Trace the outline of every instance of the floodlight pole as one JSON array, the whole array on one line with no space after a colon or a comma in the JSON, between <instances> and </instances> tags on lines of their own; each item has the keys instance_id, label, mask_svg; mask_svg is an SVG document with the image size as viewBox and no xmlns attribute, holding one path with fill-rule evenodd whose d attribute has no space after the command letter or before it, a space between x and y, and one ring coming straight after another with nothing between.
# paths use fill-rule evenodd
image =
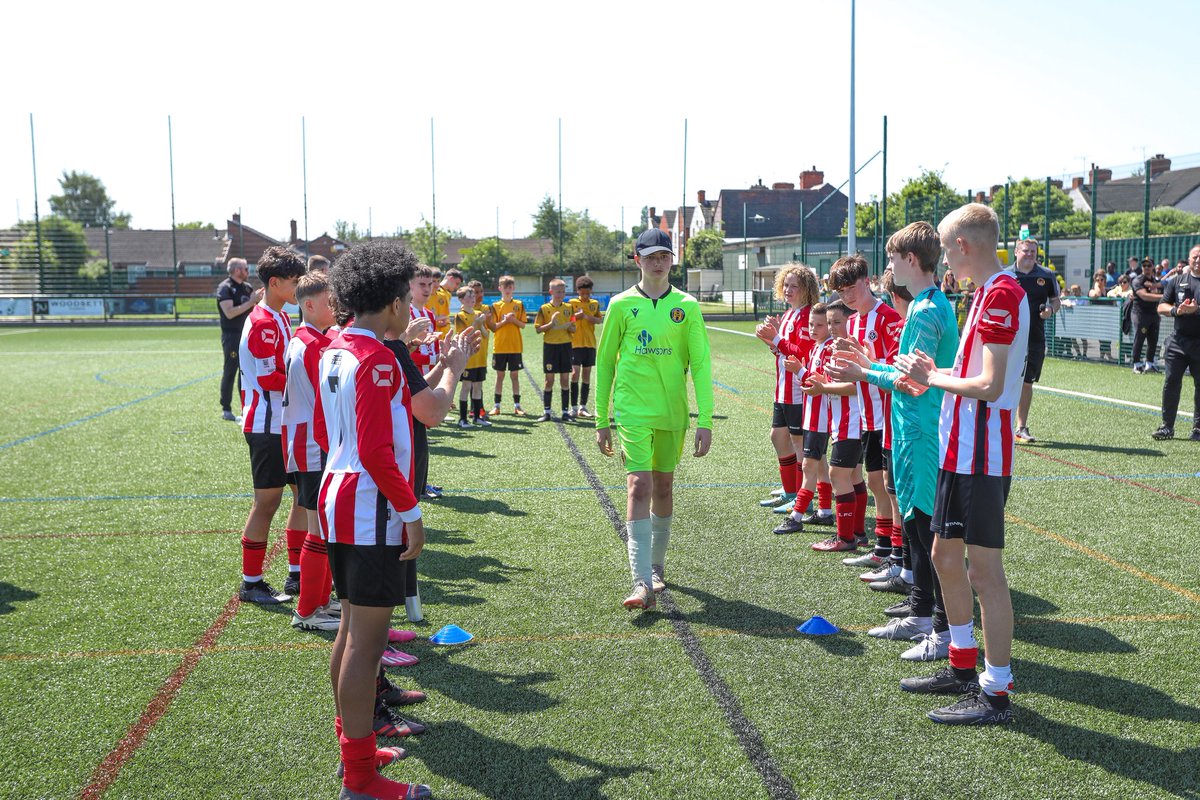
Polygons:
<instances>
[{"instance_id":1,"label":"floodlight pole","mask_svg":"<svg viewBox=\"0 0 1200 800\"><path fill-rule=\"evenodd\" d=\"M30 112L31 155L33 178L35 229L39 285L39 292L45 291L43 254L38 195L36 161L36 151L33 116Z\"/></svg>"},{"instance_id":2,"label":"floodlight pole","mask_svg":"<svg viewBox=\"0 0 1200 800\"><path fill-rule=\"evenodd\" d=\"M437 237L436 214L436 189L434 123L434 118L430 118L430 141L431 163L431 190L432 240L433 244L431 253L433 260L437 261ZM440 269L441 263L428 265Z\"/></svg>"},{"instance_id":3,"label":"floodlight pole","mask_svg":"<svg viewBox=\"0 0 1200 800\"><path fill-rule=\"evenodd\" d=\"M851 0L850 57L850 83L849 104L850 108L849 121L849 166L850 170L848 203L847 232L847 254L853 255L857 249L856 234L856 202L855 179L856 167L855 144L855 36L856 0Z\"/></svg>"},{"instance_id":4,"label":"floodlight pole","mask_svg":"<svg viewBox=\"0 0 1200 800\"><path fill-rule=\"evenodd\" d=\"M175 302L173 302L174 316L177 321L179 317L178 305L179 283L179 262L177 252L175 198L173 168L173 139L171 118L168 114L168 131L169 165L171 208L171 224L174 283Z\"/></svg>"},{"instance_id":5,"label":"floodlight pole","mask_svg":"<svg viewBox=\"0 0 1200 800\"><path fill-rule=\"evenodd\" d=\"M686 219L677 218L678 232L677 246L679 257L679 265L684 288L686 289L687 283L685 261L685 239L684 235ZM687 147L687 137L688 121L685 117L684 121L683 144L683 172L682 201L678 216L682 218L685 214L687 196L686 189Z\"/></svg>"},{"instance_id":6,"label":"floodlight pole","mask_svg":"<svg viewBox=\"0 0 1200 800\"><path fill-rule=\"evenodd\" d=\"M563 221L562 217L563 213L562 194L562 130L561 117L558 120L558 207L557 224L559 275L563 275L563 236L562 225Z\"/></svg>"},{"instance_id":7,"label":"floodlight pole","mask_svg":"<svg viewBox=\"0 0 1200 800\"><path fill-rule=\"evenodd\" d=\"M306 261L309 255L309 242L308 219L307 196L307 177L306 154L306 121L304 116L302 116L302 179L304 227L304 252ZM370 228L370 222L367 227Z\"/></svg>"}]
</instances>

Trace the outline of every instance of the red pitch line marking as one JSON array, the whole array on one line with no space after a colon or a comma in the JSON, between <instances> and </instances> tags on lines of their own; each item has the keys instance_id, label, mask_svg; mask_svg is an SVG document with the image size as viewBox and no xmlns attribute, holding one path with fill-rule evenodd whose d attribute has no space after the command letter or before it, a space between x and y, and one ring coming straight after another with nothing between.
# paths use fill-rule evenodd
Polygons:
<instances>
[{"instance_id":1,"label":"red pitch line marking","mask_svg":"<svg viewBox=\"0 0 1200 800\"><path fill-rule=\"evenodd\" d=\"M90 532L34 534L0 534L0 541L9 540L73 539L94 538L133 537L207 535L239 533L242 529L233 529L178 530L156 531Z\"/></svg>"},{"instance_id":2,"label":"red pitch line marking","mask_svg":"<svg viewBox=\"0 0 1200 800\"><path fill-rule=\"evenodd\" d=\"M141 746L150 732L165 714L184 683L204 655L211 650L224 629L234 617L240 605L236 592L229 600L217 618L184 655L182 662L160 687L137 721L133 723L116 746L96 768L79 795L80 800L99 800L119 776L121 770ZM286 539L279 536L265 558L264 571L273 559L285 547Z\"/></svg>"},{"instance_id":3,"label":"red pitch line marking","mask_svg":"<svg viewBox=\"0 0 1200 800\"><path fill-rule=\"evenodd\" d=\"M1153 492L1172 499L1195 505L1200 506L1200 500L1180 495L1137 481L1113 475L1076 463L1040 452L1031 448L1021 448L1017 451L1061 464L1120 483L1132 486Z\"/></svg>"}]
</instances>

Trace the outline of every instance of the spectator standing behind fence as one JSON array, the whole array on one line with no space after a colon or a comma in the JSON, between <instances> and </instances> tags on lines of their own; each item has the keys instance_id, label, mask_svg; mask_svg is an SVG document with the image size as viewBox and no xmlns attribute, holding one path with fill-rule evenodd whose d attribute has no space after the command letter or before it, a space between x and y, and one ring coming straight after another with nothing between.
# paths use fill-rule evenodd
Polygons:
<instances>
[{"instance_id":1,"label":"spectator standing behind fence","mask_svg":"<svg viewBox=\"0 0 1200 800\"><path fill-rule=\"evenodd\" d=\"M952 271L947 269L943 275L942 279L941 288L942 292L949 297L957 294L958 290L956 279Z\"/></svg>"},{"instance_id":2,"label":"spectator standing behind fence","mask_svg":"<svg viewBox=\"0 0 1200 800\"><path fill-rule=\"evenodd\" d=\"M1007 270L1017 281L1024 291L1029 307L1029 319L1028 352L1022 389L1016 416L1016 439L1030 443L1036 441L1029 431L1028 420L1033 391L1033 384L1039 380L1046 352L1045 321L1060 310L1059 285L1053 272L1037 263L1038 241L1030 238L1018 242L1015 247L1015 264Z\"/></svg>"},{"instance_id":3,"label":"spectator standing behind fence","mask_svg":"<svg viewBox=\"0 0 1200 800\"><path fill-rule=\"evenodd\" d=\"M1153 261L1148 258L1143 260L1141 273L1132 280L1130 285L1133 295L1133 303L1131 320L1134 334L1131 356L1134 374L1155 373L1160 372L1156 359L1160 326L1159 303L1163 300L1161 284L1157 280ZM1147 351L1145 361L1141 360L1143 345Z\"/></svg>"},{"instance_id":4,"label":"spectator standing behind fence","mask_svg":"<svg viewBox=\"0 0 1200 800\"><path fill-rule=\"evenodd\" d=\"M1122 275L1118 279L1115 285L1108 289L1106 296L1113 299L1128 299L1132 297L1132 290L1130 285L1130 281L1126 276Z\"/></svg>"},{"instance_id":5,"label":"spectator standing behind fence","mask_svg":"<svg viewBox=\"0 0 1200 800\"><path fill-rule=\"evenodd\" d=\"M246 260L232 257L227 264L228 278L219 284L216 293L219 313L223 356L223 373L220 385L220 401L223 419L227 421L238 421L231 409L233 381L239 370L239 346L244 323L252 308L263 298L263 288L252 289L247 282L249 273Z\"/></svg>"},{"instance_id":6,"label":"spectator standing behind fence","mask_svg":"<svg viewBox=\"0 0 1200 800\"><path fill-rule=\"evenodd\" d=\"M1190 250L1188 270L1165 282L1158 308L1159 315L1175 317L1174 331L1164 350L1165 373L1162 403L1162 425L1152 434L1152 438L1160 440L1173 438L1175 418L1177 413L1184 372L1189 369L1194 384L1192 441L1200 441L1200 316L1197 312L1197 297L1200 292L1200 244Z\"/></svg>"},{"instance_id":7,"label":"spectator standing behind fence","mask_svg":"<svg viewBox=\"0 0 1200 800\"><path fill-rule=\"evenodd\" d=\"M1105 266L1104 274L1105 273L1106 286L1109 290L1117 284L1119 276L1118 277L1116 263L1112 261L1108 261Z\"/></svg>"},{"instance_id":8,"label":"spectator standing behind fence","mask_svg":"<svg viewBox=\"0 0 1200 800\"><path fill-rule=\"evenodd\" d=\"M1106 302L1108 295L1107 275L1105 271L1097 271L1093 278L1093 285L1088 294L1089 302L1100 300L1102 305L1110 305ZM1100 339L1100 356L1103 361L1112 361L1111 344L1111 340Z\"/></svg>"}]
</instances>

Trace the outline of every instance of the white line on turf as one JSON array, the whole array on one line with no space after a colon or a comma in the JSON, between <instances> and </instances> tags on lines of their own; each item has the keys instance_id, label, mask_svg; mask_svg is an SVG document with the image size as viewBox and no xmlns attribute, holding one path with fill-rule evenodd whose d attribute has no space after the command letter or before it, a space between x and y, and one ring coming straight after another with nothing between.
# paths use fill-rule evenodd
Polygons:
<instances>
[{"instance_id":1,"label":"white line on turf","mask_svg":"<svg viewBox=\"0 0 1200 800\"><path fill-rule=\"evenodd\" d=\"M751 332L740 331L714 326L710 325L706 325L706 329L732 334L745 336L753 338L758 338Z\"/></svg>"},{"instance_id":2,"label":"white line on turf","mask_svg":"<svg viewBox=\"0 0 1200 800\"><path fill-rule=\"evenodd\" d=\"M1118 399L1106 396L1086 393L1062 389L1034 384L1034 388L1038 390L1059 394L1101 401L1114 404L1156 411L1160 411L1162 407L1137 402Z\"/></svg>"},{"instance_id":3,"label":"white line on turf","mask_svg":"<svg viewBox=\"0 0 1200 800\"><path fill-rule=\"evenodd\" d=\"M30 329L26 330L20 330L8 331L0 332L0 336L13 335L27 334L31 333L38 332L37 329Z\"/></svg>"}]
</instances>

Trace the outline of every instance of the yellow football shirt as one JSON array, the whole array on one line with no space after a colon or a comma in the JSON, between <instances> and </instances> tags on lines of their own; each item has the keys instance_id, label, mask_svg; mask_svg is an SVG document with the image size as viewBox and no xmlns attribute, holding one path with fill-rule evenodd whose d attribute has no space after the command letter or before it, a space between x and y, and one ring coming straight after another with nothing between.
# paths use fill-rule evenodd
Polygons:
<instances>
[{"instance_id":1,"label":"yellow football shirt","mask_svg":"<svg viewBox=\"0 0 1200 800\"><path fill-rule=\"evenodd\" d=\"M504 324L495 331L493 352L499 354L523 353L522 329L514 324ZM497 323L509 313L513 313L516 320L527 323L527 315L522 300L516 299L507 302L502 299L491 304L493 312L493 322Z\"/></svg>"},{"instance_id":2,"label":"yellow football shirt","mask_svg":"<svg viewBox=\"0 0 1200 800\"><path fill-rule=\"evenodd\" d=\"M479 350L469 359L466 365L466 370L481 367L487 367L488 345L488 331L482 320L483 313L476 309L468 311L464 309L453 316L454 334L460 333L476 324L476 319L480 320L478 324L483 336Z\"/></svg>"},{"instance_id":3,"label":"yellow football shirt","mask_svg":"<svg viewBox=\"0 0 1200 800\"><path fill-rule=\"evenodd\" d=\"M597 342L595 335L595 325L587 319L575 316L576 331L572 336L572 344L574 348L596 348ZM585 301L578 296L570 301L574 314L582 310L590 316L602 317L599 302L592 297Z\"/></svg>"},{"instance_id":4,"label":"yellow football shirt","mask_svg":"<svg viewBox=\"0 0 1200 800\"><path fill-rule=\"evenodd\" d=\"M548 324L556 313L561 313L564 320L569 320L573 312L571 305L565 302L558 305L551 303L542 304L535 319L535 325L543 325ZM572 340L572 333L566 328L546 330L543 334L545 344L569 344Z\"/></svg>"},{"instance_id":5,"label":"yellow football shirt","mask_svg":"<svg viewBox=\"0 0 1200 800\"><path fill-rule=\"evenodd\" d=\"M451 293L442 286L438 286L431 295L425 307L431 310L438 317L449 318L450 314L450 303ZM449 323L439 324L434 328L439 332L445 331L449 327Z\"/></svg>"}]
</instances>

